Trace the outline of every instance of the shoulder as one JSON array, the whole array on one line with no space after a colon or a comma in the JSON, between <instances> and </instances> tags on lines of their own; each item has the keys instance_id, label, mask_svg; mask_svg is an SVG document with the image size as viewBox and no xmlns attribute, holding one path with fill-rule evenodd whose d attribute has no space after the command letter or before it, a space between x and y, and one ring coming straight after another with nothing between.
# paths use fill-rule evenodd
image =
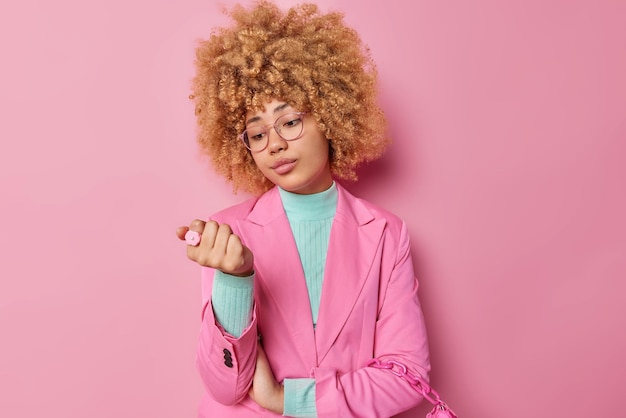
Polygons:
<instances>
[{"instance_id":1,"label":"shoulder","mask_svg":"<svg viewBox=\"0 0 626 418\"><path fill-rule=\"evenodd\" d=\"M343 194L346 208L353 213L357 223L363 227L367 227L372 224L382 224L381 237L380 235L383 252L389 257L399 261L405 259L410 252L410 240L406 224L400 217L376 204L364 199L358 198L349 193L344 190Z\"/></svg>"},{"instance_id":2,"label":"shoulder","mask_svg":"<svg viewBox=\"0 0 626 418\"><path fill-rule=\"evenodd\" d=\"M389 223L393 225L400 225L404 221L396 215L390 211L378 205L364 199L360 199L363 205L368 208L368 209L372 214L375 218L383 218Z\"/></svg>"},{"instance_id":3,"label":"shoulder","mask_svg":"<svg viewBox=\"0 0 626 418\"><path fill-rule=\"evenodd\" d=\"M410 241L407 228L405 222L395 214L369 201L354 196L343 188L340 188L340 198L338 204L338 212L344 212L340 216L353 218L357 225L364 226L375 223L383 223L382 238L385 243L384 248L392 253L403 254L409 251Z\"/></svg>"},{"instance_id":4,"label":"shoulder","mask_svg":"<svg viewBox=\"0 0 626 418\"><path fill-rule=\"evenodd\" d=\"M340 193L347 202L354 212L366 213L371 219L372 221L377 220L384 220L386 223L389 230L400 232L404 227L404 221L392 212L376 204L364 199L354 196L344 188L341 188L341 193Z\"/></svg>"}]
</instances>

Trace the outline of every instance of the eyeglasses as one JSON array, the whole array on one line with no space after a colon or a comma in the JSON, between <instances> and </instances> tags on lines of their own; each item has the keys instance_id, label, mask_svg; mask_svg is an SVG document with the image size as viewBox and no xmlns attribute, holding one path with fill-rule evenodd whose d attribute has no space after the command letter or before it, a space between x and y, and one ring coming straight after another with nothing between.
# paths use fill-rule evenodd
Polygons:
<instances>
[{"instance_id":1,"label":"eyeglasses","mask_svg":"<svg viewBox=\"0 0 626 418\"><path fill-rule=\"evenodd\" d=\"M244 131L239 137L250 151L255 152L260 152L268 147L269 130L272 126L275 131L283 140L288 141L299 139L303 133L303 117L307 112L296 112L294 113L288 113L281 116L272 124L249 128Z\"/></svg>"}]
</instances>

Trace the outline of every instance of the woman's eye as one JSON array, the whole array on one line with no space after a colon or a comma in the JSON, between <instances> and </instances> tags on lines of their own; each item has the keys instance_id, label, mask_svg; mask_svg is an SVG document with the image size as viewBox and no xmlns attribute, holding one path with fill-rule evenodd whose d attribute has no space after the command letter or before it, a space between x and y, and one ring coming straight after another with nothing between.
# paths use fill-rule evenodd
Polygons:
<instances>
[{"instance_id":1,"label":"woman's eye","mask_svg":"<svg viewBox=\"0 0 626 418\"><path fill-rule=\"evenodd\" d=\"M301 121L301 119L299 118L296 118L286 121L283 126L286 127L294 127L298 125Z\"/></svg>"},{"instance_id":2,"label":"woman's eye","mask_svg":"<svg viewBox=\"0 0 626 418\"><path fill-rule=\"evenodd\" d=\"M249 136L249 140L254 141L258 141L263 139L266 133L262 132L260 133L259 133L252 135Z\"/></svg>"}]
</instances>

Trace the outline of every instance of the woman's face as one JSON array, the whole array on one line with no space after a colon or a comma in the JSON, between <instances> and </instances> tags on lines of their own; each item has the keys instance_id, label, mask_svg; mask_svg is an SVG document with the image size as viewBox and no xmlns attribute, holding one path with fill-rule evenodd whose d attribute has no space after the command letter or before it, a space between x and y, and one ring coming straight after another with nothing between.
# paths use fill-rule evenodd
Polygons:
<instances>
[{"instance_id":1,"label":"woman's face","mask_svg":"<svg viewBox=\"0 0 626 418\"><path fill-rule=\"evenodd\" d=\"M332 179L329 158L329 144L327 140L319 129L314 118L307 114L302 115L303 130L302 136L294 140L287 141L280 137L272 126L281 116L299 111L283 101L276 99L264 105L263 111L246 113L246 129L251 131L262 126L267 129L267 147L259 152L251 151L252 156L259 170L274 184L289 192L301 194L310 194L325 191L332 185Z\"/></svg>"}]
</instances>

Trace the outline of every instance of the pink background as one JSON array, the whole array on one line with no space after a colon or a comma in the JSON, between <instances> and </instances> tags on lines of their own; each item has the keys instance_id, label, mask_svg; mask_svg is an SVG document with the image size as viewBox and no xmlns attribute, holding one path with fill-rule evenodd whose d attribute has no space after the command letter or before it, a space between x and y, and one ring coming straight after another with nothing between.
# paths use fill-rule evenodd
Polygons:
<instances>
[{"instance_id":1,"label":"pink background","mask_svg":"<svg viewBox=\"0 0 626 418\"><path fill-rule=\"evenodd\" d=\"M383 105L388 114L395 142L385 158L362 171L362 182L348 188L402 216L409 225L431 341L434 385L462 417L621 416L626 377L626 287L626 121L626 5L618 1L495 0L359 2L324 0L321 7L345 10L347 21L361 32L379 66ZM193 366L200 302L198 267L185 260L184 247L174 236L175 227L246 198L232 193L198 154L194 141L195 122L188 98L195 40L209 35L211 27L227 21L218 11L231 1L127 1L29 0L0 6L0 176L2 198L0 224L0 417L193 417L202 388Z\"/></svg>"}]
</instances>

